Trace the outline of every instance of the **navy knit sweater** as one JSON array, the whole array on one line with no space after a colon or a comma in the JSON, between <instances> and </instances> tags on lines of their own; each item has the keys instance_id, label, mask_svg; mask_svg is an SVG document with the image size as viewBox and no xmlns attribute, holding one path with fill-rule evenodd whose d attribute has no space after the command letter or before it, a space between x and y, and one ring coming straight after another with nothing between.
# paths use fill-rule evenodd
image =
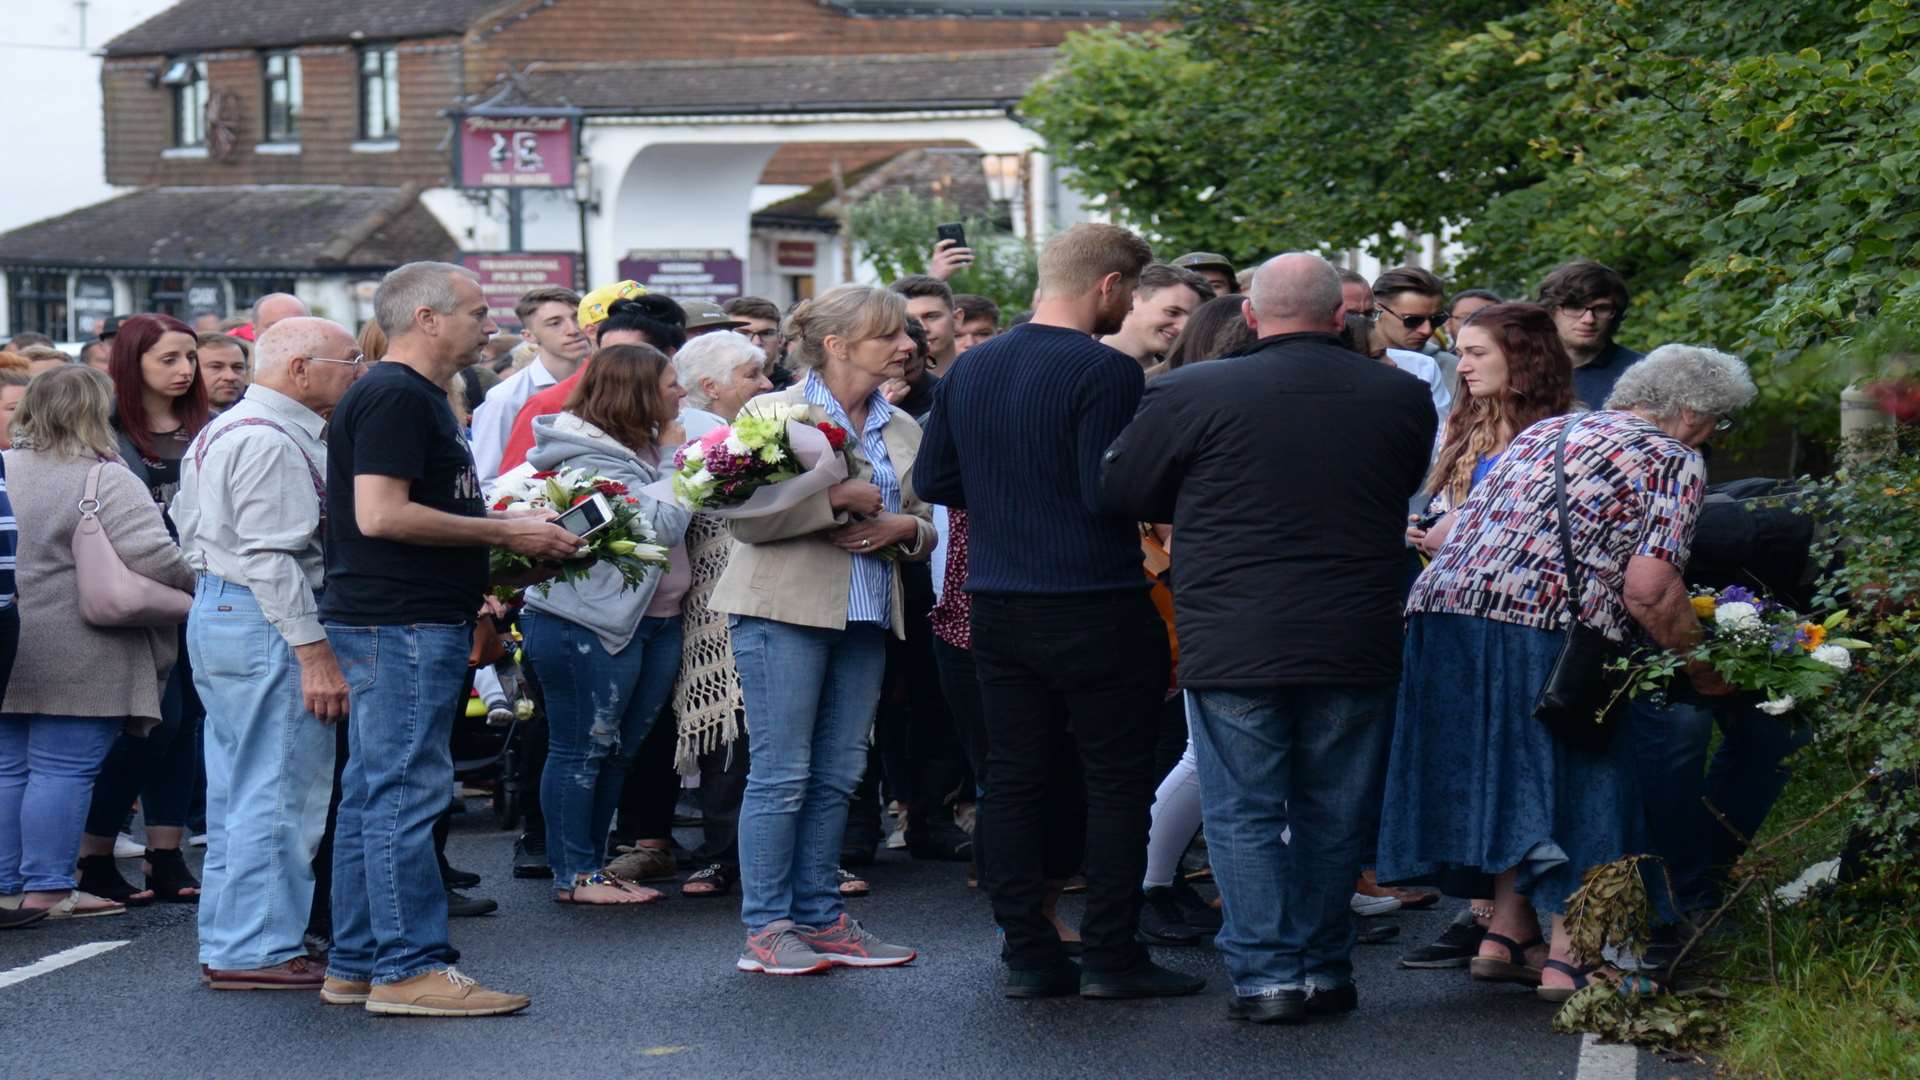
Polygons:
<instances>
[{"instance_id":1,"label":"navy knit sweater","mask_svg":"<svg viewBox=\"0 0 1920 1080\"><path fill-rule=\"evenodd\" d=\"M1144 389L1144 377L1136 361L1077 330L1028 323L968 350L939 384L911 475L916 492L927 502L968 509L970 521L968 593L1070 594L1147 587L1136 523L1097 513L1103 454L1133 416Z\"/></svg>"}]
</instances>

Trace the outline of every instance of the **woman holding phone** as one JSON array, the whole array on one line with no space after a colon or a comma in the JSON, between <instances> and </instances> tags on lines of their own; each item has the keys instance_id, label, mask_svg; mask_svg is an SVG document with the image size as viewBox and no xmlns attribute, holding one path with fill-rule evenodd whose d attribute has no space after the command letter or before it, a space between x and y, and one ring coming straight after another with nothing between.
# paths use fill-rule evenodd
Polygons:
<instances>
[{"instance_id":1,"label":"woman holding phone","mask_svg":"<svg viewBox=\"0 0 1920 1080\"><path fill-rule=\"evenodd\" d=\"M534 419L535 443L526 460L538 471L576 469L623 484L627 491L612 497L632 500L670 554L670 565L632 590L612 566L594 566L585 578L528 590L521 622L527 659L544 692L550 747L539 789L556 902L584 904L646 904L662 898L660 892L625 881L606 870L606 842L628 768L673 689L682 651L681 600L692 580L683 540L691 515L674 504L651 500L641 489L660 478L685 436L677 418L683 393L672 361L649 345L617 345L598 350L561 413Z\"/></svg>"}]
</instances>

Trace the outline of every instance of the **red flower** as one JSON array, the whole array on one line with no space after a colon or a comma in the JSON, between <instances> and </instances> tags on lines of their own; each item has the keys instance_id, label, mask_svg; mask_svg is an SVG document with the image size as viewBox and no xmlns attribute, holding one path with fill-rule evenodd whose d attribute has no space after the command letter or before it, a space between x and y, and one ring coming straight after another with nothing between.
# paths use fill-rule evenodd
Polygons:
<instances>
[{"instance_id":1,"label":"red flower","mask_svg":"<svg viewBox=\"0 0 1920 1080\"><path fill-rule=\"evenodd\" d=\"M532 479L541 480L552 478L557 476L558 472L554 470L537 472L532 475Z\"/></svg>"},{"instance_id":2,"label":"red flower","mask_svg":"<svg viewBox=\"0 0 1920 1080\"><path fill-rule=\"evenodd\" d=\"M506 497L502 497L493 504L492 509L498 511L503 511L507 509L510 504L510 499Z\"/></svg>"},{"instance_id":3,"label":"red flower","mask_svg":"<svg viewBox=\"0 0 1920 1080\"><path fill-rule=\"evenodd\" d=\"M610 497L624 496L629 491L625 484L606 479L602 479L595 482L593 486L595 490Z\"/></svg>"},{"instance_id":4,"label":"red flower","mask_svg":"<svg viewBox=\"0 0 1920 1080\"><path fill-rule=\"evenodd\" d=\"M836 451L844 449L848 438L848 432L837 424L822 421L815 426L824 433L828 440L831 448Z\"/></svg>"},{"instance_id":5,"label":"red flower","mask_svg":"<svg viewBox=\"0 0 1920 1080\"><path fill-rule=\"evenodd\" d=\"M592 491L585 491L576 496L569 504L569 508L577 506L590 500L594 492Z\"/></svg>"},{"instance_id":6,"label":"red flower","mask_svg":"<svg viewBox=\"0 0 1920 1080\"><path fill-rule=\"evenodd\" d=\"M640 501L632 497L627 497L625 500L627 504L638 506Z\"/></svg>"}]
</instances>

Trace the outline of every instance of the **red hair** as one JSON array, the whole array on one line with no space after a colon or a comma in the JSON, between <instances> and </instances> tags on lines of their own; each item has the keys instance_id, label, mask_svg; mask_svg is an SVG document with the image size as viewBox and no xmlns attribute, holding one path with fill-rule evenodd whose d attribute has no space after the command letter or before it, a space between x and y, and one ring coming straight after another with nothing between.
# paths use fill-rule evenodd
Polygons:
<instances>
[{"instance_id":1,"label":"red hair","mask_svg":"<svg viewBox=\"0 0 1920 1080\"><path fill-rule=\"evenodd\" d=\"M144 457L153 457L151 422L145 403L141 359L166 333L183 333L198 342L198 337L186 323L167 315L141 314L122 321L112 341L108 372L113 382L117 424ZM196 362L193 382L187 391L173 402L172 411L188 435L196 434L209 421L210 409L205 386Z\"/></svg>"},{"instance_id":2,"label":"red hair","mask_svg":"<svg viewBox=\"0 0 1920 1080\"><path fill-rule=\"evenodd\" d=\"M1551 315L1545 307L1527 303L1501 303L1477 310L1464 324L1485 330L1504 356L1507 367L1507 387L1499 397L1473 398L1462 385L1445 425L1444 438L1424 489L1429 495L1446 491L1456 508L1465 498L1474 466L1482 455L1505 449L1499 440L1503 424L1515 434L1541 420L1573 411L1572 365Z\"/></svg>"}]
</instances>

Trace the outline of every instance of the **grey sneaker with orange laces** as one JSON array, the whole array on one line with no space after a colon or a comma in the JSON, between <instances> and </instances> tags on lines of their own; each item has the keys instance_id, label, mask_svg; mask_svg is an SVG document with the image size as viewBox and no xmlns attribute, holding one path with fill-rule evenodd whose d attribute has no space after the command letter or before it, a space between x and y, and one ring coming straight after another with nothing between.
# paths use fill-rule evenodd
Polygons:
<instances>
[{"instance_id":1,"label":"grey sneaker with orange laces","mask_svg":"<svg viewBox=\"0 0 1920 1080\"><path fill-rule=\"evenodd\" d=\"M862 967L879 967L898 966L910 963L917 957L917 951L908 947L885 943L864 929L859 923L843 913L835 923L823 928L796 927L802 941L815 952L824 956L835 966Z\"/></svg>"},{"instance_id":2,"label":"grey sneaker with orange laces","mask_svg":"<svg viewBox=\"0 0 1920 1080\"><path fill-rule=\"evenodd\" d=\"M831 960L809 946L800 936L798 927L790 920L778 920L749 935L736 964L737 970L777 975L803 975L823 972L833 966Z\"/></svg>"}]
</instances>

